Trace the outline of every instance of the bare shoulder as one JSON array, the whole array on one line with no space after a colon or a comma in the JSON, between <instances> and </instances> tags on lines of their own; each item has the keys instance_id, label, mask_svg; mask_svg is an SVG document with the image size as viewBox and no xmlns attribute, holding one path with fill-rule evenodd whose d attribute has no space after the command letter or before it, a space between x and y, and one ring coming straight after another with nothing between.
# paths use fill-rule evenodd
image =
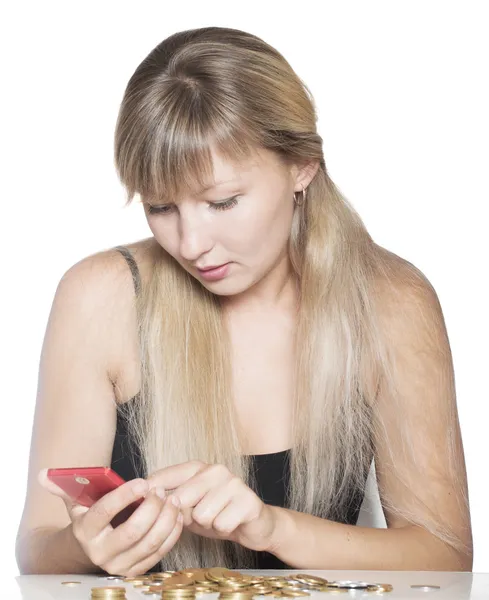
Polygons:
<instances>
[{"instance_id":1,"label":"bare shoulder","mask_svg":"<svg viewBox=\"0 0 489 600\"><path fill-rule=\"evenodd\" d=\"M76 302L76 312L90 322L100 339L100 347L104 349L105 367L114 386L117 400L122 402L138 392L138 349L135 292L132 272L126 259L119 250L114 247L87 256L69 268L61 278L56 295L67 308ZM128 244L121 244L133 256L142 283L150 279L156 242L153 237Z\"/></svg>"},{"instance_id":2,"label":"bare shoulder","mask_svg":"<svg viewBox=\"0 0 489 600\"><path fill-rule=\"evenodd\" d=\"M377 269L374 288L378 303L379 314L382 320L392 335L404 327L411 328L416 325L421 328L427 325L429 321L438 322L438 326L442 325L443 317L437 292L427 276L414 264L390 251L376 244Z\"/></svg>"},{"instance_id":3,"label":"bare shoulder","mask_svg":"<svg viewBox=\"0 0 489 600\"><path fill-rule=\"evenodd\" d=\"M446 355L449 351L449 344L443 314L437 294L432 284L423 272L409 261L374 243L374 278L371 290L371 304L375 312L380 340L387 353L395 357L398 364L407 361L409 356L430 354L434 356ZM366 362L363 375L368 397L375 403L378 398L380 382L382 378L383 366Z\"/></svg>"},{"instance_id":4,"label":"bare shoulder","mask_svg":"<svg viewBox=\"0 0 489 600\"><path fill-rule=\"evenodd\" d=\"M122 255L120 251L113 247L90 255L82 259L69 268L60 280L60 285L76 285L76 281L84 289L83 297L88 301L92 300L96 301L100 295L106 298L121 291L122 299L130 292L129 296L134 293L132 276L126 260ZM129 251L136 263L142 280L148 279L150 275L152 259L156 243L152 237L132 243L120 245Z\"/></svg>"}]
</instances>

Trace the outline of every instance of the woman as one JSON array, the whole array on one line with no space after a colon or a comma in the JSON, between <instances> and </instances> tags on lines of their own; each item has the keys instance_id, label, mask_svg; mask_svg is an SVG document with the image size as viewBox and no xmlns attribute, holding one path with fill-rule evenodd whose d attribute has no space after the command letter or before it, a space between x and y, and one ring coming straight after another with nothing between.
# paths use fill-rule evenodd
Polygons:
<instances>
[{"instance_id":1,"label":"woman","mask_svg":"<svg viewBox=\"0 0 489 600\"><path fill-rule=\"evenodd\" d=\"M21 573L104 571L133 576L148 570L217 565L330 569L472 570L472 543L465 466L456 405L452 358L441 308L434 288L416 267L374 243L361 220L327 175L312 96L282 56L256 36L234 29L210 27L176 33L157 46L132 75L123 98L115 134L115 162L130 203L139 194L153 238L95 254L70 267L58 286L43 345L26 502L18 536L17 557ZM105 465L131 480L87 509L74 504L46 479L46 467ZM373 460L387 529L357 527L356 520ZM126 522L114 529L109 522L125 506L144 496L143 504Z\"/></svg>"}]
</instances>

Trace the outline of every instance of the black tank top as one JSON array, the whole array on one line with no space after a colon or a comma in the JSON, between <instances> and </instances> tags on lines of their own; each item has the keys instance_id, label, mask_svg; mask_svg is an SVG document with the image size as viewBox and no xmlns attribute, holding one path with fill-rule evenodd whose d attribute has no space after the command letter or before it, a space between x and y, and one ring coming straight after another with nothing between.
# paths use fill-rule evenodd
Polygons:
<instances>
[{"instance_id":1,"label":"black tank top","mask_svg":"<svg viewBox=\"0 0 489 600\"><path fill-rule=\"evenodd\" d=\"M254 490L264 503L281 507L287 507L287 501L290 477L289 461L290 450L267 454L250 456L257 486ZM111 468L127 481L139 477L145 477L133 440L130 438L125 419L120 411L118 411L116 429L111 464ZM340 521L347 524L356 525L363 498L363 493L355 492L345 507L344 515ZM285 569L290 567L273 555L266 552L253 552L258 569ZM115 247L124 257L128 263L132 273L136 295L140 292L141 282L137 265L130 251L124 246ZM135 401L133 397L129 402ZM153 570L158 568L157 564Z\"/></svg>"}]
</instances>

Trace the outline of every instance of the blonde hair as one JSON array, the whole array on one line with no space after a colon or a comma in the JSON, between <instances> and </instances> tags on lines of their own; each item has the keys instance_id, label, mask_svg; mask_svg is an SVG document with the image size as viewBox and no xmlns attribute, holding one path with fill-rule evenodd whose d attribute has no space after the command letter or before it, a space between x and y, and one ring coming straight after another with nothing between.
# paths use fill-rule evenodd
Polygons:
<instances>
[{"instance_id":1,"label":"blonde hair","mask_svg":"<svg viewBox=\"0 0 489 600\"><path fill-rule=\"evenodd\" d=\"M380 373L393 403L397 400L389 354L380 336L374 284L381 277L389 277L389 268L380 249L372 240L358 214L328 176L322 150L322 139L316 130L316 113L311 93L279 52L254 35L236 29L209 27L175 33L154 48L133 73L125 91L115 131L115 164L130 203L137 193L146 200L175 197L187 191L201 188L212 175L211 144L232 163L248 159L255 148L266 148L288 164L314 160L321 165L307 189L307 201L294 212L289 245L290 258L298 283L300 298L296 343L298 359L294 387L294 442L290 457L290 487L289 508L332 520L340 520L353 491L363 492L379 436L385 436L385 424L373 417L375 399L364 384L366 373ZM137 400L124 407L147 473L177 463L195 459L224 465L251 485L253 480L249 457L242 455L232 399L229 339L223 323L219 298L208 291L155 242L152 253L152 275L137 298L141 367L141 388ZM191 566L252 566L250 552L236 544L198 537L185 531L176 546L162 561L162 568L175 569ZM383 504L412 522L424 526L457 549L464 544L434 510L427 510L423 518L394 506L384 489L379 489ZM392 470L408 491L408 477L394 465ZM409 432L405 429L403 448L410 453ZM420 275L413 265L413 280ZM453 464L454 478L461 476Z\"/></svg>"}]
</instances>

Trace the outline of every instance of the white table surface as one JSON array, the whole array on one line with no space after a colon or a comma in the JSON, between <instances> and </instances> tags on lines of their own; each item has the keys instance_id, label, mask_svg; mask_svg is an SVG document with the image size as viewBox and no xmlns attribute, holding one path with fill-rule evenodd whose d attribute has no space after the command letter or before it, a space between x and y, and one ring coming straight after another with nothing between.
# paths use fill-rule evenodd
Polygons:
<instances>
[{"instance_id":1,"label":"white table surface","mask_svg":"<svg viewBox=\"0 0 489 600\"><path fill-rule=\"evenodd\" d=\"M460 600L489 600L489 573L414 571L318 571L311 570L289 571L274 571L270 570L252 571L241 570L240 572L267 575L296 573L300 572L318 575L329 580L360 580L372 583L391 583L394 591L382 594L360 591L350 591L340 595L325 593L311 592L311 600L328 600L334 597L352 600L381 597L393 600L407 599ZM6 600L90 600L92 587L112 585L127 587L126 596L128 600L156 599L159 597L145 595L130 584L112 581L97 575L65 575L25 575L8 578L2 582L2 597ZM440 590L423 591L409 587L416 584L439 585ZM73 580L82 582L75 587L64 586L60 582ZM217 600L218 594L199 595L199 599Z\"/></svg>"}]
</instances>

